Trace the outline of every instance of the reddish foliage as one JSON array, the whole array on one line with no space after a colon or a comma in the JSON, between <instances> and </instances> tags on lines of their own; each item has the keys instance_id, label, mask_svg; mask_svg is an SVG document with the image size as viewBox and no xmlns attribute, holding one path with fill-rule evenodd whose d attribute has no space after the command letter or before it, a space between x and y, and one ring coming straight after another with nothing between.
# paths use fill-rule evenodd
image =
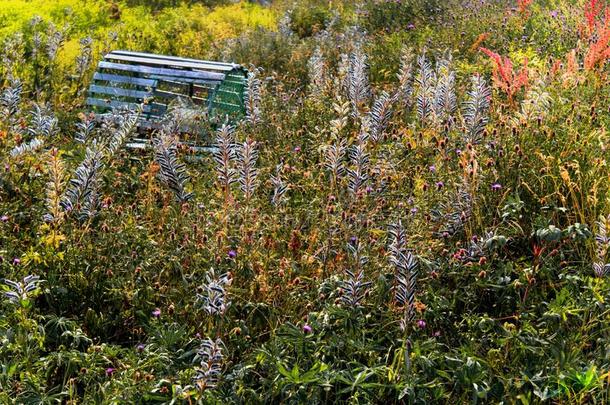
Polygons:
<instances>
[{"instance_id":1,"label":"reddish foliage","mask_svg":"<svg viewBox=\"0 0 610 405\"><path fill-rule=\"evenodd\" d=\"M578 62L576 56L576 50L574 49L570 51L566 57L567 63L566 70L567 75L571 75L575 74L578 69Z\"/></svg>"},{"instance_id":2,"label":"reddish foliage","mask_svg":"<svg viewBox=\"0 0 610 405\"><path fill-rule=\"evenodd\" d=\"M610 11L607 7L605 10L605 16L602 23L597 23L593 20L593 31L591 33L591 37L596 39L590 44L584 59L584 65L585 69L590 70L594 69L597 65L605 63L608 58L610 58Z\"/></svg>"},{"instance_id":3,"label":"reddish foliage","mask_svg":"<svg viewBox=\"0 0 610 405\"><path fill-rule=\"evenodd\" d=\"M490 33L489 32L486 32L479 34L477 38L471 46L470 49L471 52L476 52L480 47L483 42L489 37Z\"/></svg>"},{"instance_id":4,"label":"reddish foliage","mask_svg":"<svg viewBox=\"0 0 610 405\"><path fill-rule=\"evenodd\" d=\"M519 12L523 15L527 14L529 6L533 3L533 0L518 0L518 6Z\"/></svg>"},{"instance_id":5,"label":"reddish foliage","mask_svg":"<svg viewBox=\"0 0 610 405\"><path fill-rule=\"evenodd\" d=\"M496 53L486 48L481 47L480 50L488 56L494 63L493 79L496 86L502 90L507 94L509 101L512 101L514 96L521 88L526 86L528 82L527 58L525 59L522 67L518 73L513 68L511 60L507 57L503 57Z\"/></svg>"},{"instance_id":6,"label":"reddish foliage","mask_svg":"<svg viewBox=\"0 0 610 405\"><path fill-rule=\"evenodd\" d=\"M562 66L562 62L561 59L555 59L553 62L551 69L551 75L554 76L560 71Z\"/></svg>"},{"instance_id":7,"label":"reddish foliage","mask_svg":"<svg viewBox=\"0 0 610 405\"><path fill-rule=\"evenodd\" d=\"M595 27L597 18L601 13L602 9L602 3L598 0L589 0L585 5L584 15L587 21L588 33L590 36L594 31Z\"/></svg>"}]
</instances>

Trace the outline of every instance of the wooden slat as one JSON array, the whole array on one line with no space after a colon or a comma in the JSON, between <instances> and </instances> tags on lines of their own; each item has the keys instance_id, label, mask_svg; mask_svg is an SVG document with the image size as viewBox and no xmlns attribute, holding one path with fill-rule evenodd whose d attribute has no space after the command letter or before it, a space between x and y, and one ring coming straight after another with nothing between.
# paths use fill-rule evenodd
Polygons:
<instances>
[{"instance_id":1,"label":"wooden slat","mask_svg":"<svg viewBox=\"0 0 610 405\"><path fill-rule=\"evenodd\" d=\"M233 70L217 65L208 64L204 63L194 62L179 61L146 57L126 56L112 53L105 56L105 59L133 63L133 64L158 66L172 68L174 67L190 69L212 70L226 72Z\"/></svg>"},{"instance_id":2,"label":"wooden slat","mask_svg":"<svg viewBox=\"0 0 610 405\"><path fill-rule=\"evenodd\" d=\"M126 107L130 109L135 110L139 107L139 104L120 101L114 100L106 100L90 97L86 99L86 104L90 106L102 107L107 108L122 108ZM143 108L143 112L150 112L150 107L144 104Z\"/></svg>"},{"instance_id":3,"label":"wooden slat","mask_svg":"<svg viewBox=\"0 0 610 405\"><path fill-rule=\"evenodd\" d=\"M110 74L95 72L93 79L97 81L104 81L116 83L120 83L146 87L155 87L157 82L156 80L150 79L141 78L125 76Z\"/></svg>"},{"instance_id":4,"label":"wooden slat","mask_svg":"<svg viewBox=\"0 0 610 405\"><path fill-rule=\"evenodd\" d=\"M223 62L197 59L181 57L169 55L154 54L141 52L136 52L120 50L115 50L106 55L118 55L125 56L146 58L170 61L177 62L183 62L198 63L208 65L212 65L223 68L227 71L242 68L239 64Z\"/></svg>"},{"instance_id":5,"label":"wooden slat","mask_svg":"<svg viewBox=\"0 0 610 405\"><path fill-rule=\"evenodd\" d=\"M149 53L128 51L122 50L115 50L110 53L125 55L130 56L148 57L152 58L168 60L201 63L216 65L226 67L232 69L238 69L243 68L240 64L225 62L205 60L168 55L153 54Z\"/></svg>"},{"instance_id":6,"label":"wooden slat","mask_svg":"<svg viewBox=\"0 0 610 405\"><path fill-rule=\"evenodd\" d=\"M160 81L171 82L182 83L186 83L204 86L214 86L218 85L221 81L217 80L205 80L188 78L172 76L150 75L149 77Z\"/></svg>"},{"instance_id":7,"label":"wooden slat","mask_svg":"<svg viewBox=\"0 0 610 405\"><path fill-rule=\"evenodd\" d=\"M112 100L105 100L97 98L90 97L86 99L86 104L90 106L100 107L109 109L116 108L128 108L132 110L137 110L140 105L136 103L131 103L122 101ZM150 103L142 105L142 111L147 114L150 114L154 116L162 116L167 109L167 105L156 103Z\"/></svg>"},{"instance_id":8,"label":"wooden slat","mask_svg":"<svg viewBox=\"0 0 610 405\"><path fill-rule=\"evenodd\" d=\"M203 80L222 81L226 75L222 73L208 72L192 71L172 69L162 68L154 68L146 66L139 66L101 61L98 68L119 70L146 74L175 77L176 78L187 78Z\"/></svg>"},{"instance_id":9,"label":"wooden slat","mask_svg":"<svg viewBox=\"0 0 610 405\"><path fill-rule=\"evenodd\" d=\"M218 70L229 71L241 68L241 65L236 64L232 63L228 63L213 61L201 60L174 56L162 55L138 52L126 51L120 50L116 50L105 56L118 55L140 57L148 58L152 59L165 60L175 62L185 62L198 63L204 65L209 65L214 66L214 69Z\"/></svg>"},{"instance_id":10,"label":"wooden slat","mask_svg":"<svg viewBox=\"0 0 610 405\"><path fill-rule=\"evenodd\" d=\"M114 96L131 97L129 98L143 99L151 96L150 92L112 87L105 86L91 85L89 89L89 93L101 94L105 94Z\"/></svg>"}]
</instances>

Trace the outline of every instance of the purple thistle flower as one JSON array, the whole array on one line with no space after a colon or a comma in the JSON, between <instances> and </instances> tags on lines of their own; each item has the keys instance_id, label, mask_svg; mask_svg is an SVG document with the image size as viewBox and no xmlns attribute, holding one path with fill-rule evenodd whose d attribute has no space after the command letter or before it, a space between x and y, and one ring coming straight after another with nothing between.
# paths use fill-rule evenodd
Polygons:
<instances>
[{"instance_id":1,"label":"purple thistle flower","mask_svg":"<svg viewBox=\"0 0 610 405\"><path fill-rule=\"evenodd\" d=\"M14 258L13 260L13 264L15 265L19 265L21 262L22 261L18 258Z\"/></svg>"},{"instance_id":2,"label":"purple thistle flower","mask_svg":"<svg viewBox=\"0 0 610 405\"><path fill-rule=\"evenodd\" d=\"M228 257L232 259L236 258L237 254L235 250L230 250L228 253Z\"/></svg>"},{"instance_id":3,"label":"purple thistle flower","mask_svg":"<svg viewBox=\"0 0 610 405\"><path fill-rule=\"evenodd\" d=\"M112 374L116 371L115 368L110 367L105 370L106 376L112 376Z\"/></svg>"},{"instance_id":4,"label":"purple thistle flower","mask_svg":"<svg viewBox=\"0 0 610 405\"><path fill-rule=\"evenodd\" d=\"M493 183L491 186L492 191L498 191L502 189L502 185L501 184L496 182L497 183Z\"/></svg>"},{"instance_id":5,"label":"purple thistle flower","mask_svg":"<svg viewBox=\"0 0 610 405\"><path fill-rule=\"evenodd\" d=\"M302 149L298 146L294 148L294 152L297 153L299 153L301 150Z\"/></svg>"},{"instance_id":6,"label":"purple thistle flower","mask_svg":"<svg viewBox=\"0 0 610 405\"><path fill-rule=\"evenodd\" d=\"M435 165L431 165L430 167L429 165L429 170L434 173L435 171L436 173L436 169Z\"/></svg>"},{"instance_id":7,"label":"purple thistle flower","mask_svg":"<svg viewBox=\"0 0 610 405\"><path fill-rule=\"evenodd\" d=\"M161 310L159 308L155 308L152 312L152 315L157 318L160 317L161 313Z\"/></svg>"},{"instance_id":8,"label":"purple thistle flower","mask_svg":"<svg viewBox=\"0 0 610 405\"><path fill-rule=\"evenodd\" d=\"M0 221L5 222L7 222L9 219L10 218L6 215L2 215L4 216L0 217Z\"/></svg>"},{"instance_id":9,"label":"purple thistle flower","mask_svg":"<svg viewBox=\"0 0 610 405\"><path fill-rule=\"evenodd\" d=\"M145 347L145 345L141 343L137 345L136 348L137 351L140 352L144 351Z\"/></svg>"},{"instance_id":10,"label":"purple thistle flower","mask_svg":"<svg viewBox=\"0 0 610 405\"><path fill-rule=\"evenodd\" d=\"M313 330L311 326L307 324L306 323L303 327L303 332L307 334L312 333Z\"/></svg>"},{"instance_id":11,"label":"purple thistle flower","mask_svg":"<svg viewBox=\"0 0 610 405\"><path fill-rule=\"evenodd\" d=\"M420 329L424 329L426 326L426 322L423 320L421 319L417 321L417 325Z\"/></svg>"},{"instance_id":12,"label":"purple thistle flower","mask_svg":"<svg viewBox=\"0 0 610 405\"><path fill-rule=\"evenodd\" d=\"M444 183L442 181L438 181L436 184L437 189L439 190L443 188L444 187Z\"/></svg>"}]
</instances>

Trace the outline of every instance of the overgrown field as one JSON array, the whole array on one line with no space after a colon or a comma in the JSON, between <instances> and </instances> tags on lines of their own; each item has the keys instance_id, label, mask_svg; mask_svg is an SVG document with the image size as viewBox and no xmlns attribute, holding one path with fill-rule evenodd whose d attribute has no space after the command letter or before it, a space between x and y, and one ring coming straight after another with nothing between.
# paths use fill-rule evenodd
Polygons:
<instances>
[{"instance_id":1,"label":"overgrown field","mask_svg":"<svg viewBox=\"0 0 610 405\"><path fill-rule=\"evenodd\" d=\"M173 1L9 0L0 3L0 111L0 403L30 404L401 403L605 404L610 401L610 219L609 113L610 9L604 0L448 0L279 1L269 5L215 1ZM138 111L115 111L98 120L83 106L98 59L113 48L242 63L249 69L245 118L238 123L208 122L204 111L185 101L176 103L145 150L126 148L137 129ZM184 126L203 135L201 141L216 148L200 156L179 141Z\"/></svg>"}]
</instances>

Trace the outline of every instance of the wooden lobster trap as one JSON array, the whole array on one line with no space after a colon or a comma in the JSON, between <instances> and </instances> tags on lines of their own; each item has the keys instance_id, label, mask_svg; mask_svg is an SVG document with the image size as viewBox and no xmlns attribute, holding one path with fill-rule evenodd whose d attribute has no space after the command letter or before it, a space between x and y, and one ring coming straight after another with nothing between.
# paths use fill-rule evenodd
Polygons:
<instances>
[{"instance_id":1,"label":"wooden lobster trap","mask_svg":"<svg viewBox=\"0 0 610 405\"><path fill-rule=\"evenodd\" d=\"M228 120L234 122L242 118L245 114L244 92L247 84L248 70L237 64L207 61L178 57L118 50L108 53L99 63L88 91L86 103L94 112L102 114L116 108L136 109L142 106L139 124L140 133L158 127L174 101L178 99L190 101L192 105L204 112L205 119L211 125ZM136 139L135 146L147 144L145 139ZM189 134L197 136L202 134Z\"/></svg>"}]
</instances>

